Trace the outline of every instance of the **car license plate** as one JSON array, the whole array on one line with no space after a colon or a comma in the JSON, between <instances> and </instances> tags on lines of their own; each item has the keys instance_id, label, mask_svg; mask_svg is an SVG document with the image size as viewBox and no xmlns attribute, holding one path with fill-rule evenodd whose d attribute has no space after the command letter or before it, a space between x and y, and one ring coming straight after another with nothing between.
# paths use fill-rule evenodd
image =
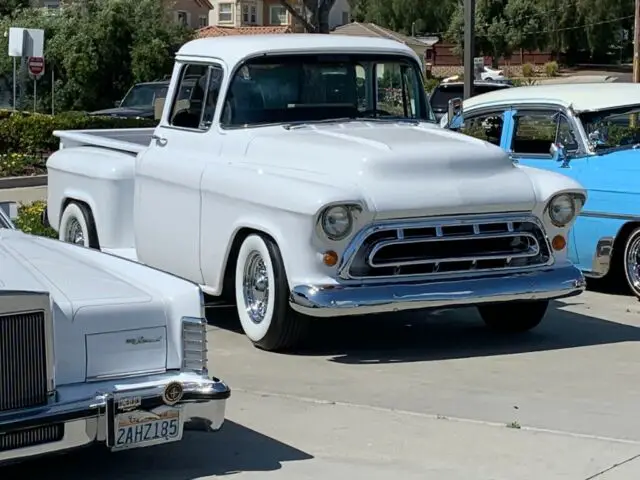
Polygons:
<instances>
[{"instance_id":1,"label":"car license plate","mask_svg":"<svg viewBox=\"0 0 640 480\"><path fill-rule=\"evenodd\" d=\"M143 447L181 440L183 433L183 411L181 407L168 407L164 406L150 411L144 411L140 410L118 414L115 419L115 442L111 450L120 450Z\"/></svg>"}]
</instances>

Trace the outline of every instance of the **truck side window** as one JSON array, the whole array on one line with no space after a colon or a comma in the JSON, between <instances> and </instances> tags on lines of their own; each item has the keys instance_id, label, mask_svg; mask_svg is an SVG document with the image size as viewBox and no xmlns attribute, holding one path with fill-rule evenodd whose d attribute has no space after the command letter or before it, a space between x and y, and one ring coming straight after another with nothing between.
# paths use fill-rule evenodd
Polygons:
<instances>
[{"instance_id":1,"label":"truck side window","mask_svg":"<svg viewBox=\"0 0 640 480\"><path fill-rule=\"evenodd\" d=\"M177 92L174 98L169 119L170 125L178 127L204 131L208 129L212 122L215 112L223 72L221 67L216 65L188 64L182 68Z\"/></svg>"}]
</instances>

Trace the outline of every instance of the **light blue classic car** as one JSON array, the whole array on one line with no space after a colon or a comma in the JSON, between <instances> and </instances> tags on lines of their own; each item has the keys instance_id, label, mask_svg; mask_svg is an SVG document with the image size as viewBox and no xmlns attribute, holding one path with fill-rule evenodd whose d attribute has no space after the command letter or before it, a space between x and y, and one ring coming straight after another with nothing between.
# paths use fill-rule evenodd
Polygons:
<instances>
[{"instance_id":1,"label":"light blue classic car","mask_svg":"<svg viewBox=\"0 0 640 480\"><path fill-rule=\"evenodd\" d=\"M506 150L514 163L562 173L579 181L588 191L588 200L573 229L570 241L570 258L579 266L586 276L626 281L634 294L640 297L640 85L627 83L532 85L531 86L506 89L472 97L460 105L459 98L450 103L448 113L441 121L442 126L453 128L488 141Z\"/></svg>"}]
</instances>

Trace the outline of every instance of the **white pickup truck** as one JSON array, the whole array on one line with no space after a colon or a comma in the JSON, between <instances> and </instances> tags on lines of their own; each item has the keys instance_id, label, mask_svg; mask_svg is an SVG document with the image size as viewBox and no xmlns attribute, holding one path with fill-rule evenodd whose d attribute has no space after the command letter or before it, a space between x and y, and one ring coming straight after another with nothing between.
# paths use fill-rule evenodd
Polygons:
<instances>
[{"instance_id":1,"label":"white pickup truck","mask_svg":"<svg viewBox=\"0 0 640 480\"><path fill-rule=\"evenodd\" d=\"M244 333L261 349L276 350L297 345L311 317L331 317L459 306L477 306L486 325L499 330L524 331L535 327L543 318L550 300L579 294L585 287L583 275L567 260L566 241L568 231L587 198L584 190L577 182L558 174L515 166L501 149L482 141L438 127L424 94L420 60L412 50L395 41L327 35L288 35L203 38L186 44L180 48L158 128L57 132L62 147L48 159L48 220L62 240L124 256L199 283L207 294L235 302Z\"/></svg>"}]
</instances>

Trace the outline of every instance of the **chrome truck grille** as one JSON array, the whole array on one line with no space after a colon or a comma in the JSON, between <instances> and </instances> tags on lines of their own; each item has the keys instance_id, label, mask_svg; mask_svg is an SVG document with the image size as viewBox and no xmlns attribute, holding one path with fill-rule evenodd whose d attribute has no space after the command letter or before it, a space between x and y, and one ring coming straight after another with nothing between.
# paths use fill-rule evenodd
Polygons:
<instances>
[{"instance_id":1,"label":"chrome truck grille","mask_svg":"<svg viewBox=\"0 0 640 480\"><path fill-rule=\"evenodd\" d=\"M0 297L0 412L38 406L46 404L53 389L53 355L52 347L53 335L48 294L15 292L1 292Z\"/></svg>"},{"instance_id":2,"label":"chrome truck grille","mask_svg":"<svg viewBox=\"0 0 640 480\"><path fill-rule=\"evenodd\" d=\"M553 262L547 238L537 217L523 216L484 217L470 216L417 221L393 222L372 225L359 233L347 249L339 274L342 279L375 279L405 277L426 277L487 274L548 265Z\"/></svg>"}]
</instances>

